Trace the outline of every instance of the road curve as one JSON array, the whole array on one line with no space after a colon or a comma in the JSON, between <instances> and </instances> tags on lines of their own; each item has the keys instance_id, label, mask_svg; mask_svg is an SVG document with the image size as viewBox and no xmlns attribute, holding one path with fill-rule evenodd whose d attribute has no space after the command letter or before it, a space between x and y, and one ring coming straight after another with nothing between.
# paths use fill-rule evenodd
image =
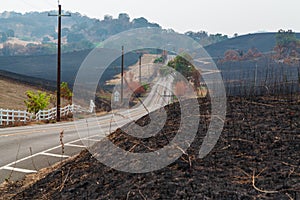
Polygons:
<instances>
[{"instance_id":1,"label":"road curve","mask_svg":"<svg viewBox=\"0 0 300 200\"><path fill-rule=\"evenodd\" d=\"M112 131L128 123L138 119L152 111L164 106L171 102L171 84L173 80L171 76L167 78L159 78L156 84L153 86L151 91L143 102L144 105L140 105L128 110L120 110L100 117L83 119L72 122L27 126L0 129L0 183L6 179L13 180L21 180L26 174L35 172L42 168L51 166L53 164L71 156L75 155L85 148L86 143L92 144L100 140ZM61 132L63 132L64 153L63 154L60 140Z\"/></svg>"}]
</instances>

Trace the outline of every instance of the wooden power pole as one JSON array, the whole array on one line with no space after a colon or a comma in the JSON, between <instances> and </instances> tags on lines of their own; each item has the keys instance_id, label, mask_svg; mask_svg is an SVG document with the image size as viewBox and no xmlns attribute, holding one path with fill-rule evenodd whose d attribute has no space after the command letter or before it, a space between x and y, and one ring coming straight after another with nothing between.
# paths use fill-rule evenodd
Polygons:
<instances>
[{"instance_id":1,"label":"wooden power pole","mask_svg":"<svg viewBox=\"0 0 300 200\"><path fill-rule=\"evenodd\" d=\"M64 16L70 17L71 16L70 14L64 15L62 15L62 9L60 3L58 6L58 14L48 14L48 16L57 16L58 18L58 40L57 57L57 99L56 116L57 122L59 122L61 118L60 112L61 104L61 90L60 86L61 82L61 17Z\"/></svg>"},{"instance_id":2,"label":"wooden power pole","mask_svg":"<svg viewBox=\"0 0 300 200\"><path fill-rule=\"evenodd\" d=\"M121 103L123 103L123 97L124 83L124 46L122 46L122 51L121 66Z\"/></svg>"},{"instance_id":3,"label":"wooden power pole","mask_svg":"<svg viewBox=\"0 0 300 200\"><path fill-rule=\"evenodd\" d=\"M141 85L142 84L141 81L141 71L142 59L142 55L140 52L139 57L139 84Z\"/></svg>"}]
</instances>

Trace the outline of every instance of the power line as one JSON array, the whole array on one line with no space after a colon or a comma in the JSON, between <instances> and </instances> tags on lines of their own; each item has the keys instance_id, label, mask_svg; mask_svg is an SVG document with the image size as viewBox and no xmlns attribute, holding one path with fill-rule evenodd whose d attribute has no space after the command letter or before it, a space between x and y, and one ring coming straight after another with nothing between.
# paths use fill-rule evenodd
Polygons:
<instances>
[{"instance_id":1,"label":"power line","mask_svg":"<svg viewBox=\"0 0 300 200\"><path fill-rule=\"evenodd\" d=\"M32 8L37 9L35 10L39 10L41 9L32 4L27 2L28 1L23 0L22 3L26 5L31 7Z\"/></svg>"},{"instance_id":2,"label":"power line","mask_svg":"<svg viewBox=\"0 0 300 200\"><path fill-rule=\"evenodd\" d=\"M41 10L42 8L40 5L39 7L33 4L32 4L25 0L22 0L21 2L26 5L36 10L37 11ZM42 0L44 1L39 1L40 4L42 2L45 6L47 3L47 7L49 6L53 7L56 6L58 5L56 5L52 2L49 1L51 0Z\"/></svg>"},{"instance_id":3,"label":"power line","mask_svg":"<svg viewBox=\"0 0 300 200\"><path fill-rule=\"evenodd\" d=\"M48 4L49 5L55 7L53 6L57 6L53 1L49 0L44 0L46 1L42 1Z\"/></svg>"}]
</instances>

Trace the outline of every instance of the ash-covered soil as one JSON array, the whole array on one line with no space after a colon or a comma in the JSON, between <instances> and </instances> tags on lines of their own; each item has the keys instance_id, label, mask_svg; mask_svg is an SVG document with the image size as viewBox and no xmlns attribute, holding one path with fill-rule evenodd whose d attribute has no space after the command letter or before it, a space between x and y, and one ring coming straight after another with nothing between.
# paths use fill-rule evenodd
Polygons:
<instances>
[{"instance_id":1,"label":"ash-covered soil","mask_svg":"<svg viewBox=\"0 0 300 200\"><path fill-rule=\"evenodd\" d=\"M196 138L187 152L173 163L158 171L141 174L134 174L117 171L102 164L93 157L87 150L83 151L77 156L49 169L43 171L36 175L30 176L22 182L3 184L0 190L2 199L245 199L300 199L300 102L299 97L275 97L229 98L227 105L227 116L222 134L213 150L203 159L198 159L198 153L209 124L210 114L210 104L208 99L200 99L199 104L201 113L199 126ZM166 125L156 136L148 139L138 139L128 135L119 129L109 136L110 140L123 149L133 152L149 152L161 148L166 145L175 137L180 121L180 108L178 104L173 104L165 108L168 114ZM143 126L151 120L146 116L135 123ZM101 142L93 148L98 148ZM129 124L126 130L130 130Z\"/></svg>"}]
</instances>

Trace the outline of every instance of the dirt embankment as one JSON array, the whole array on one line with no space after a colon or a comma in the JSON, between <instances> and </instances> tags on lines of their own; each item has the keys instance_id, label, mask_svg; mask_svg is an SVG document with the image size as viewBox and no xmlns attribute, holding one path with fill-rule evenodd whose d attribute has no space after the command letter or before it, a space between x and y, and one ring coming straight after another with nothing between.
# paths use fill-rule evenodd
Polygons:
<instances>
[{"instance_id":1,"label":"dirt embankment","mask_svg":"<svg viewBox=\"0 0 300 200\"><path fill-rule=\"evenodd\" d=\"M0 91L0 108L4 109L21 110L27 110L26 106L24 102L27 98L26 93L26 91L30 90L35 92L39 90L42 91L46 91L45 89L32 86L28 84L18 82L9 78L3 77L1 75L0 80L0 86L1 84ZM51 92L47 91L47 93L54 94L54 92Z\"/></svg>"},{"instance_id":2,"label":"dirt embankment","mask_svg":"<svg viewBox=\"0 0 300 200\"><path fill-rule=\"evenodd\" d=\"M300 199L300 102L298 96L291 99L287 97L259 97L250 99L236 98L229 98L228 103L228 111L224 129L217 144L209 155L202 159L196 157L208 127L210 115L209 110L209 101L204 99L199 100L201 113L199 127L196 139L187 152L172 164L161 170L144 174L131 174L114 170L100 163L86 150L76 157L68 160L60 165L36 175L29 177L26 181L10 184L6 183L1 188L2 198L7 199L136 199L279 199ZM176 104L167 107L168 118L165 126L154 138L144 139L133 138L119 130L109 136L109 139L122 148L134 152L147 152L158 149L167 144L175 135L179 126L180 120L180 107ZM136 122L142 125L149 123L149 118L145 117Z\"/></svg>"}]
</instances>

